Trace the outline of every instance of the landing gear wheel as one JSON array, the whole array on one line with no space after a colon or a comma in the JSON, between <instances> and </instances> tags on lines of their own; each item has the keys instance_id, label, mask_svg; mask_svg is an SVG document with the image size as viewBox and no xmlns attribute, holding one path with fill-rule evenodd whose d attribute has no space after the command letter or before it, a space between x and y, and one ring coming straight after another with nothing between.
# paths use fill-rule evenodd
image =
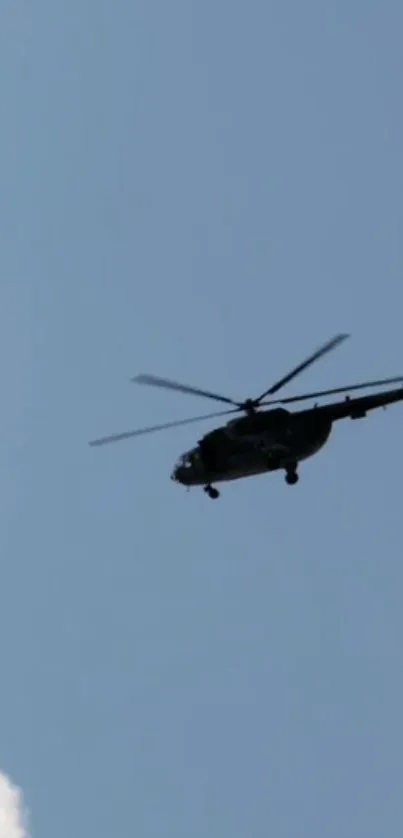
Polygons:
<instances>
[{"instance_id":1,"label":"landing gear wheel","mask_svg":"<svg viewBox=\"0 0 403 838\"><path fill-rule=\"evenodd\" d=\"M299 480L299 476L297 472L295 470L291 470L286 472L285 480L288 485L293 485L297 484Z\"/></svg>"},{"instance_id":2,"label":"landing gear wheel","mask_svg":"<svg viewBox=\"0 0 403 838\"><path fill-rule=\"evenodd\" d=\"M219 491L215 488L209 485L204 488L205 493L212 499L217 499L220 495Z\"/></svg>"}]
</instances>

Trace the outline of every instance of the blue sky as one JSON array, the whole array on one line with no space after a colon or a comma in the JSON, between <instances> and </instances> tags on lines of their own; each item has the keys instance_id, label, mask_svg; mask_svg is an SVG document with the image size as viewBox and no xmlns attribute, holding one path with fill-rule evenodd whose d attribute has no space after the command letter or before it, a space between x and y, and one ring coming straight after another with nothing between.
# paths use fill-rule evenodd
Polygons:
<instances>
[{"instance_id":1,"label":"blue sky","mask_svg":"<svg viewBox=\"0 0 403 838\"><path fill-rule=\"evenodd\" d=\"M97 450L86 445L95 436L201 412L210 406L191 397L136 388L128 377L142 371L168 376L243 398L257 394L335 332L351 331L352 339L289 386L287 393L403 373L402 318L402 6L392 0L339 0L338 4L213 0L173 2L4 0L0 10L0 156L2 428L0 637L1 641L0 768L22 791L31 815L32 835L44 838L152 838L337 837L394 838L402 834L403 706L401 567L402 408L397 406L361 422L340 424L323 452L302 467L300 485L290 490L279 475L228 485L216 504L199 491L187 493L168 480L173 463L211 424Z\"/></svg>"}]
</instances>

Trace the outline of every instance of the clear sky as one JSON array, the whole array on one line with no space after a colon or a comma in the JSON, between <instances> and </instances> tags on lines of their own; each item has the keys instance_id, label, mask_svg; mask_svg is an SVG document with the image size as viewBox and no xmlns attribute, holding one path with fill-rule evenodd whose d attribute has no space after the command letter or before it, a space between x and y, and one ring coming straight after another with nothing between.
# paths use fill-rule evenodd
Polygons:
<instances>
[{"instance_id":1,"label":"clear sky","mask_svg":"<svg viewBox=\"0 0 403 838\"><path fill-rule=\"evenodd\" d=\"M397 0L276 1L204 0L68 0L3 0L0 6L0 288L1 410L0 768L22 792L35 838L258 838L269 835L279 838L400 838L403 832L402 474L402 406L336 428L326 449L302 467L299 486L286 487L282 474L228 485L217 503L198 490L188 493L168 480L174 460L213 425L191 427L98 450L86 446L92 437L209 411L209 404L192 397L135 387L128 377L150 371L240 397L255 396L334 332L349 331L353 338L287 388L287 394L402 373L403 7Z\"/></svg>"}]
</instances>

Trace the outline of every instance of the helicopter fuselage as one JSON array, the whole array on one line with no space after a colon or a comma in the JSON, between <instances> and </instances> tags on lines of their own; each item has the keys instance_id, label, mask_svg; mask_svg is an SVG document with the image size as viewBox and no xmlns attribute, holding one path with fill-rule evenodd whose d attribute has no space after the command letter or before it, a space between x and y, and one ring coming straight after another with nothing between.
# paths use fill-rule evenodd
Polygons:
<instances>
[{"instance_id":1,"label":"helicopter fuselage","mask_svg":"<svg viewBox=\"0 0 403 838\"><path fill-rule=\"evenodd\" d=\"M185 486L193 486L230 481L287 468L295 468L299 462L316 454L327 443L332 427L332 421L318 411L312 410L291 413L281 408L274 410L260 412L234 420L206 435L196 447L182 455L171 476L173 480Z\"/></svg>"}]
</instances>

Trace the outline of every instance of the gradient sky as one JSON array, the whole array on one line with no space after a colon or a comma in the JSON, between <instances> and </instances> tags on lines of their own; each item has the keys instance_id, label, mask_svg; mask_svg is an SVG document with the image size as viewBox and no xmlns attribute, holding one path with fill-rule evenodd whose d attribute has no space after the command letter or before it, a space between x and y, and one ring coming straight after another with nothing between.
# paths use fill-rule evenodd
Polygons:
<instances>
[{"instance_id":1,"label":"gradient sky","mask_svg":"<svg viewBox=\"0 0 403 838\"><path fill-rule=\"evenodd\" d=\"M209 411L209 404L193 397L138 388L128 378L140 371L164 375L240 397L254 396L336 331L350 331L353 338L287 388L287 394L402 373L403 6L395 0L319 2L96 0L3 0L0 7L0 283L0 343L2 363L0 649L0 767L22 791L31 815L32 835L42 838L261 838L377 838L403 835L403 743L402 562L403 406L336 428L327 448L302 467L299 486L287 488L281 474L228 485L214 504L199 490L188 493L168 480L173 463L212 423L98 449L86 446L92 437Z\"/></svg>"}]
</instances>

